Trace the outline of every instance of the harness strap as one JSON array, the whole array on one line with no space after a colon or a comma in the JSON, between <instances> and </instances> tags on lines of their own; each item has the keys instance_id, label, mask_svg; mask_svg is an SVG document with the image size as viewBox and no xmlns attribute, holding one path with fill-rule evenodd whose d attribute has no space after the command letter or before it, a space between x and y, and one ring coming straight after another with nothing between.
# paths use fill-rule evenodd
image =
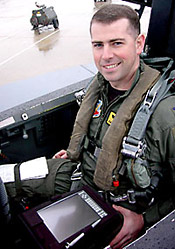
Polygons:
<instances>
[{"instance_id":1,"label":"harness strap","mask_svg":"<svg viewBox=\"0 0 175 249\"><path fill-rule=\"evenodd\" d=\"M86 136L85 139L84 145L84 149L90 153L97 158L98 158L99 154L101 150L101 148L100 148L90 139Z\"/></svg>"},{"instance_id":2,"label":"harness strap","mask_svg":"<svg viewBox=\"0 0 175 249\"><path fill-rule=\"evenodd\" d=\"M173 81L168 80L175 77L175 70L173 70L170 74L170 70L172 69L173 60L171 60L167 68L167 69L155 85L149 90L148 91L144 100L142 104L138 110L132 123L131 127L129 131L128 136L124 137L123 144L122 143L123 148L120 152L125 156L133 158L136 158L142 154L146 146L143 140L148 122L149 122L150 117L157 106L160 102L166 95L169 90L174 83L174 79Z\"/></svg>"},{"instance_id":3,"label":"harness strap","mask_svg":"<svg viewBox=\"0 0 175 249\"><path fill-rule=\"evenodd\" d=\"M74 190L78 189L79 185L81 180L82 174L80 167L81 167L81 163L79 163L78 165L77 163L77 167L73 172L71 178L72 183L71 186L70 191L74 191Z\"/></svg>"}]
</instances>

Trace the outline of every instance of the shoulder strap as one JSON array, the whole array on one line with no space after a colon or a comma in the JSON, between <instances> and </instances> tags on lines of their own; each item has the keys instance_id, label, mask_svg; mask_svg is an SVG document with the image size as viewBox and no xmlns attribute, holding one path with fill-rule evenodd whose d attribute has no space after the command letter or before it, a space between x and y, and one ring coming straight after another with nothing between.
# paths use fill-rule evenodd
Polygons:
<instances>
[{"instance_id":1,"label":"shoulder strap","mask_svg":"<svg viewBox=\"0 0 175 249\"><path fill-rule=\"evenodd\" d=\"M160 78L156 84L150 89L149 89L143 102L137 112L133 121L130 129L128 134L123 140L122 148L121 153L125 156L133 158L137 158L138 156L142 154L144 147L145 147L143 139L145 134L146 128L150 118L155 109L162 99L164 98L175 81L175 70L171 71L172 70L173 60L170 60L169 64L165 71Z\"/></svg>"}]
</instances>

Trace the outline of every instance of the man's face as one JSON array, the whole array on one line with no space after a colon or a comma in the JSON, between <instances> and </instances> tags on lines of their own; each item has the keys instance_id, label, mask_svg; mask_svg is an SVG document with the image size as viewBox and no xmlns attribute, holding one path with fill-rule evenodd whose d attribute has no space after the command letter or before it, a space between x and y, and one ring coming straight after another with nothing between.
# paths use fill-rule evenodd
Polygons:
<instances>
[{"instance_id":1,"label":"man's face","mask_svg":"<svg viewBox=\"0 0 175 249\"><path fill-rule=\"evenodd\" d=\"M144 43L144 36L140 35L137 37L134 31L130 27L128 19L121 19L108 24L104 24L99 22L93 21L91 28L91 37L93 50L94 60L96 65L98 69L105 78L107 80L110 82L111 86L120 90L125 90L129 89L131 85L137 69L139 65L139 56L143 49Z\"/></svg>"}]
</instances>

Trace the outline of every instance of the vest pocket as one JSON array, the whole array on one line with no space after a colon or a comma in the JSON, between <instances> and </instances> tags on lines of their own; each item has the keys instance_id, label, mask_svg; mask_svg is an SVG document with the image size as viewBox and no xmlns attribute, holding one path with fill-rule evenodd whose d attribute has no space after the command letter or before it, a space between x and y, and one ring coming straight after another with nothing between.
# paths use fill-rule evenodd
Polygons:
<instances>
[{"instance_id":1,"label":"vest pocket","mask_svg":"<svg viewBox=\"0 0 175 249\"><path fill-rule=\"evenodd\" d=\"M149 186L150 184L150 175L147 162L145 162L147 161L140 158L135 159L137 160L131 159L125 159L125 161L127 165L127 170L128 176L135 188L136 187L145 188Z\"/></svg>"}]
</instances>

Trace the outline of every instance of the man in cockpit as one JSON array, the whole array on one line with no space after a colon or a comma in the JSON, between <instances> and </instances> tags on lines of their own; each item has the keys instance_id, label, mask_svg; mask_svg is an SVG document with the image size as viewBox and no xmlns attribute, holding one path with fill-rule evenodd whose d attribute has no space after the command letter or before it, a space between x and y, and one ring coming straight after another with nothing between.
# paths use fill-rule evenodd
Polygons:
<instances>
[{"instance_id":1,"label":"man in cockpit","mask_svg":"<svg viewBox=\"0 0 175 249\"><path fill-rule=\"evenodd\" d=\"M135 204L131 204L128 200L120 201L113 207L124 215L124 224L121 230L110 244L111 248L121 248L137 238L143 230L152 225L166 215L175 208L175 195L173 189L175 174L175 156L174 152L175 144L175 96L171 92L158 105L151 117L144 135L144 150L136 157L128 157L121 151L123 139L128 133L134 117L146 94L161 77L160 72L146 65L140 57L144 47L145 39L144 35L140 34L140 24L138 14L130 7L117 4L109 4L99 9L93 16L90 25L90 32L94 59L98 72L88 89L78 112L69 146L66 150L56 153L53 159L47 160L49 172L46 178L21 182L23 193L28 196L50 196L64 193L87 184L96 191L111 191L114 196L124 196L130 188L138 192L145 192L146 199L138 199ZM74 182L74 174L79 175ZM6 186L8 193L10 187Z\"/></svg>"}]
</instances>

